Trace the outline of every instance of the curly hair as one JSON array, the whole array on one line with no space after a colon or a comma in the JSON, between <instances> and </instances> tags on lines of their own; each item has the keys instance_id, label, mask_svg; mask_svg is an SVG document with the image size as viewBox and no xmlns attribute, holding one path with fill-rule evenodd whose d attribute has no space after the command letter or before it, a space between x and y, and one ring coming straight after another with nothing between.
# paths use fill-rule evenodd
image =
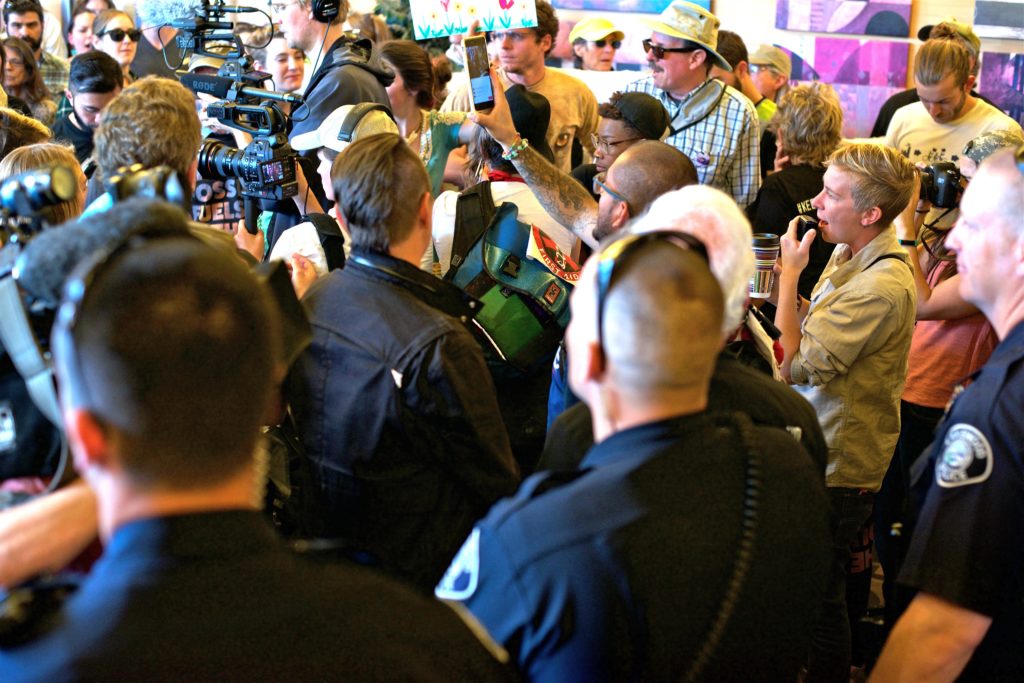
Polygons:
<instances>
[{"instance_id":1,"label":"curly hair","mask_svg":"<svg viewBox=\"0 0 1024 683\"><path fill-rule=\"evenodd\" d=\"M201 129L192 93L177 81L148 75L126 88L105 109L95 136L95 149L100 171L106 178L120 167L140 162L146 169L166 164L177 172L186 184L194 181L189 175L190 167L198 152L201 140Z\"/></svg>"},{"instance_id":2,"label":"curly hair","mask_svg":"<svg viewBox=\"0 0 1024 683\"><path fill-rule=\"evenodd\" d=\"M842 136L843 115L838 97L832 86L818 82L793 87L781 98L774 122L783 138L784 149L789 156L811 166L821 166L839 144Z\"/></svg>"}]
</instances>

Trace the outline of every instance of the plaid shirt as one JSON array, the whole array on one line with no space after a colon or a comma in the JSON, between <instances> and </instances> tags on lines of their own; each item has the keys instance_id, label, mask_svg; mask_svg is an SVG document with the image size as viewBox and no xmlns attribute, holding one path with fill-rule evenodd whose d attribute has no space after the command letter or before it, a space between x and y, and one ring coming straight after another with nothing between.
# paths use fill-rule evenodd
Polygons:
<instances>
[{"instance_id":1,"label":"plaid shirt","mask_svg":"<svg viewBox=\"0 0 1024 683\"><path fill-rule=\"evenodd\" d=\"M655 86L651 76L626 85L626 90L644 92L659 100L670 116L671 133L665 142L685 153L695 165L701 184L711 185L731 195L741 208L753 203L760 186L759 148L759 124L755 108L742 94L731 88L709 92L707 88L725 88L717 80L709 79L679 100L674 99L665 91ZM713 99L708 106L699 106L697 98Z\"/></svg>"},{"instance_id":2,"label":"plaid shirt","mask_svg":"<svg viewBox=\"0 0 1024 683\"><path fill-rule=\"evenodd\" d=\"M50 93L50 97L56 104L63 95L68 85L69 75L69 62L43 50L41 59L39 63L39 70L43 81Z\"/></svg>"}]
</instances>

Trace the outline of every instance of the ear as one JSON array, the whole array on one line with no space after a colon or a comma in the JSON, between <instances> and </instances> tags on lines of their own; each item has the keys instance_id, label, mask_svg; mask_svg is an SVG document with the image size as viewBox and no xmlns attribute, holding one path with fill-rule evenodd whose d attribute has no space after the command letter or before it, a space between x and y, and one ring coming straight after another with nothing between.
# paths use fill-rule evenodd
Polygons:
<instances>
[{"instance_id":1,"label":"ear","mask_svg":"<svg viewBox=\"0 0 1024 683\"><path fill-rule=\"evenodd\" d=\"M586 43L581 43L572 45L572 49L574 54L578 57L583 58L583 51L586 46Z\"/></svg>"},{"instance_id":2,"label":"ear","mask_svg":"<svg viewBox=\"0 0 1024 683\"><path fill-rule=\"evenodd\" d=\"M706 63L709 55L703 50L696 50L690 54L690 61L689 63L691 70L696 70L697 68L706 67Z\"/></svg>"},{"instance_id":3,"label":"ear","mask_svg":"<svg viewBox=\"0 0 1024 683\"><path fill-rule=\"evenodd\" d=\"M65 428L73 452L75 468L79 473L84 473L95 467L104 467L109 464L110 452L110 440L107 432L93 414L83 409L77 408L69 408L64 411Z\"/></svg>"},{"instance_id":4,"label":"ear","mask_svg":"<svg viewBox=\"0 0 1024 683\"><path fill-rule=\"evenodd\" d=\"M65 89L65 96L69 102L73 102L73 96L70 90L69 89Z\"/></svg>"},{"instance_id":5,"label":"ear","mask_svg":"<svg viewBox=\"0 0 1024 683\"><path fill-rule=\"evenodd\" d=\"M549 52L553 45L553 38L549 35L545 34L539 41L540 46L542 47L545 53Z\"/></svg>"},{"instance_id":6,"label":"ear","mask_svg":"<svg viewBox=\"0 0 1024 683\"><path fill-rule=\"evenodd\" d=\"M965 82L964 86L964 90L965 94L970 94L974 87L976 83L977 77L973 74L969 74Z\"/></svg>"},{"instance_id":7,"label":"ear","mask_svg":"<svg viewBox=\"0 0 1024 683\"><path fill-rule=\"evenodd\" d=\"M612 225L617 230L622 228L631 218L630 212L625 202L618 201L613 211L612 218Z\"/></svg>"},{"instance_id":8,"label":"ear","mask_svg":"<svg viewBox=\"0 0 1024 683\"><path fill-rule=\"evenodd\" d=\"M747 61L741 60L733 69L734 73L738 78L743 77L749 75L749 65Z\"/></svg>"},{"instance_id":9,"label":"ear","mask_svg":"<svg viewBox=\"0 0 1024 683\"><path fill-rule=\"evenodd\" d=\"M432 225L433 199L431 193L428 191L422 195L417 213L417 219L420 224L426 227L428 232L432 232Z\"/></svg>"},{"instance_id":10,"label":"ear","mask_svg":"<svg viewBox=\"0 0 1024 683\"><path fill-rule=\"evenodd\" d=\"M860 221L862 226L866 227L874 225L880 221L882 217L882 211L879 206L874 206L862 212Z\"/></svg>"},{"instance_id":11,"label":"ear","mask_svg":"<svg viewBox=\"0 0 1024 683\"><path fill-rule=\"evenodd\" d=\"M582 359L583 363L583 372L582 379L587 383L598 382L604 377L606 369L606 359L603 350L596 340L587 343L585 349L585 357Z\"/></svg>"}]
</instances>

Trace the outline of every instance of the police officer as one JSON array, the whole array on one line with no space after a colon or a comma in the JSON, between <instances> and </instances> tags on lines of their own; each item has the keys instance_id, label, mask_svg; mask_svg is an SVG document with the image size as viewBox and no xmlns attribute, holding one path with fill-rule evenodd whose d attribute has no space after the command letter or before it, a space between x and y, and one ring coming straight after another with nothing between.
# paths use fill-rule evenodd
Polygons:
<instances>
[{"instance_id":1,"label":"police officer","mask_svg":"<svg viewBox=\"0 0 1024 683\"><path fill-rule=\"evenodd\" d=\"M954 399L931 447L934 473L899 581L920 591L895 626L875 670L872 681L959 680L997 681L1024 680L1024 489L1024 318L1024 147L1015 154L1009 150L990 157L981 166L962 198L959 219L946 244L956 253L961 295L985 314L1001 340L984 367Z\"/></svg>"},{"instance_id":2,"label":"police officer","mask_svg":"<svg viewBox=\"0 0 1024 683\"><path fill-rule=\"evenodd\" d=\"M267 287L261 286L234 250L219 249L187 232L183 213L152 227L145 240L136 235L72 273L54 330L53 347L63 415L77 470L95 492L105 555L52 622L52 630L26 643L5 642L0 650L0 681L105 680L179 681L184 680L506 680L503 670L452 611L379 574L352 565L322 566L289 553L253 503L259 482L256 449L263 418L272 402L280 361L276 314ZM117 206L136 210L139 224L154 212L151 201Z\"/></svg>"},{"instance_id":3,"label":"police officer","mask_svg":"<svg viewBox=\"0 0 1024 683\"><path fill-rule=\"evenodd\" d=\"M596 445L572 474L541 473L527 480L514 497L501 502L476 526L435 592L440 598L461 601L517 661L527 678L535 681L676 680L691 676L705 680L744 678L755 670L766 679L795 679L822 593L828 560L825 495L821 475L795 440L784 430L755 427L743 416L705 414L709 379L721 342L723 297L697 239L677 232L625 236L588 261L572 300L572 320L567 331L570 385L592 410Z\"/></svg>"}]
</instances>

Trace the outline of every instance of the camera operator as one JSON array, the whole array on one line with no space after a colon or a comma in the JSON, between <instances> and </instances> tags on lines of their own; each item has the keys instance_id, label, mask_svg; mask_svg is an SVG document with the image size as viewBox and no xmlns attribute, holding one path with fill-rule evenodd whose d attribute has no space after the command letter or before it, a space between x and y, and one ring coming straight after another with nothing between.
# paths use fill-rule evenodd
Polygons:
<instances>
[{"instance_id":1,"label":"camera operator","mask_svg":"<svg viewBox=\"0 0 1024 683\"><path fill-rule=\"evenodd\" d=\"M343 27L349 8L348 0L339 0L337 14L332 17L323 13L324 0L291 0L272 3L272 15L291 47L302 51L312 59L313 74L304 93L304 103L292 112L290 140L317 129L332 112L343 105L370 102L390 106L386 88L394 79L394 73L381 62L372 41L345 34ZM317 160L314 153L306 152L301 172L309 184L309 189L322 207L329 207L319 176L316 172ZM271 246L280 233L301 221L298 208L286 202L280 204L270 238ZM300 195L305 194L300 186Z\"/></svg>"},{"instance_id":2,"label":"camera operator","mask_svg":"<svg viewBox=\"0 0 1024 683\"><path fill-rule=\"evenodd\" d=\"M932 202L916 191L908 207L894 223L901 242L910 254L917 293L917 318L909 353L907 378L900 405L900 434L890 466L876 500L874 517L878 555L884 570L885 622L891 628L905 607L910 596L895 584L906 550L904 543L910 538L913 520L905 512L914 464L931 441L944 409L953 397L955 385L978 370L987 360L998 342L995 332L976 306L964 300L959 290L961 276L946 244L950 229L921 229ZM964 177L970 180L983 160L1000 149L1024 145L1024 136L1014 130L1002 130L984 134L967 143L959 158ZM890 531L895 525L900 531L897 536Z\"/></svg>"},{"instance_id":3,"label":"camera operator","mask_svg":"<svg viewBox=\"0 0 1024 683\"><path fill-rule=\"evenodd\" d=\"M937 38L927 40L918 51L915 60L915 80L920 101L902 107L893 115L884 142L917 163L955 162L957 153L972 139L984 133L1001 129L1021 130L1020 125L998 109L970 94L976 78L971 72L972 56L961 40ZM933 208L927 216L927 225L948 229L955 223L957 213L954 207Z\"/></svg>"}]
</instances>

